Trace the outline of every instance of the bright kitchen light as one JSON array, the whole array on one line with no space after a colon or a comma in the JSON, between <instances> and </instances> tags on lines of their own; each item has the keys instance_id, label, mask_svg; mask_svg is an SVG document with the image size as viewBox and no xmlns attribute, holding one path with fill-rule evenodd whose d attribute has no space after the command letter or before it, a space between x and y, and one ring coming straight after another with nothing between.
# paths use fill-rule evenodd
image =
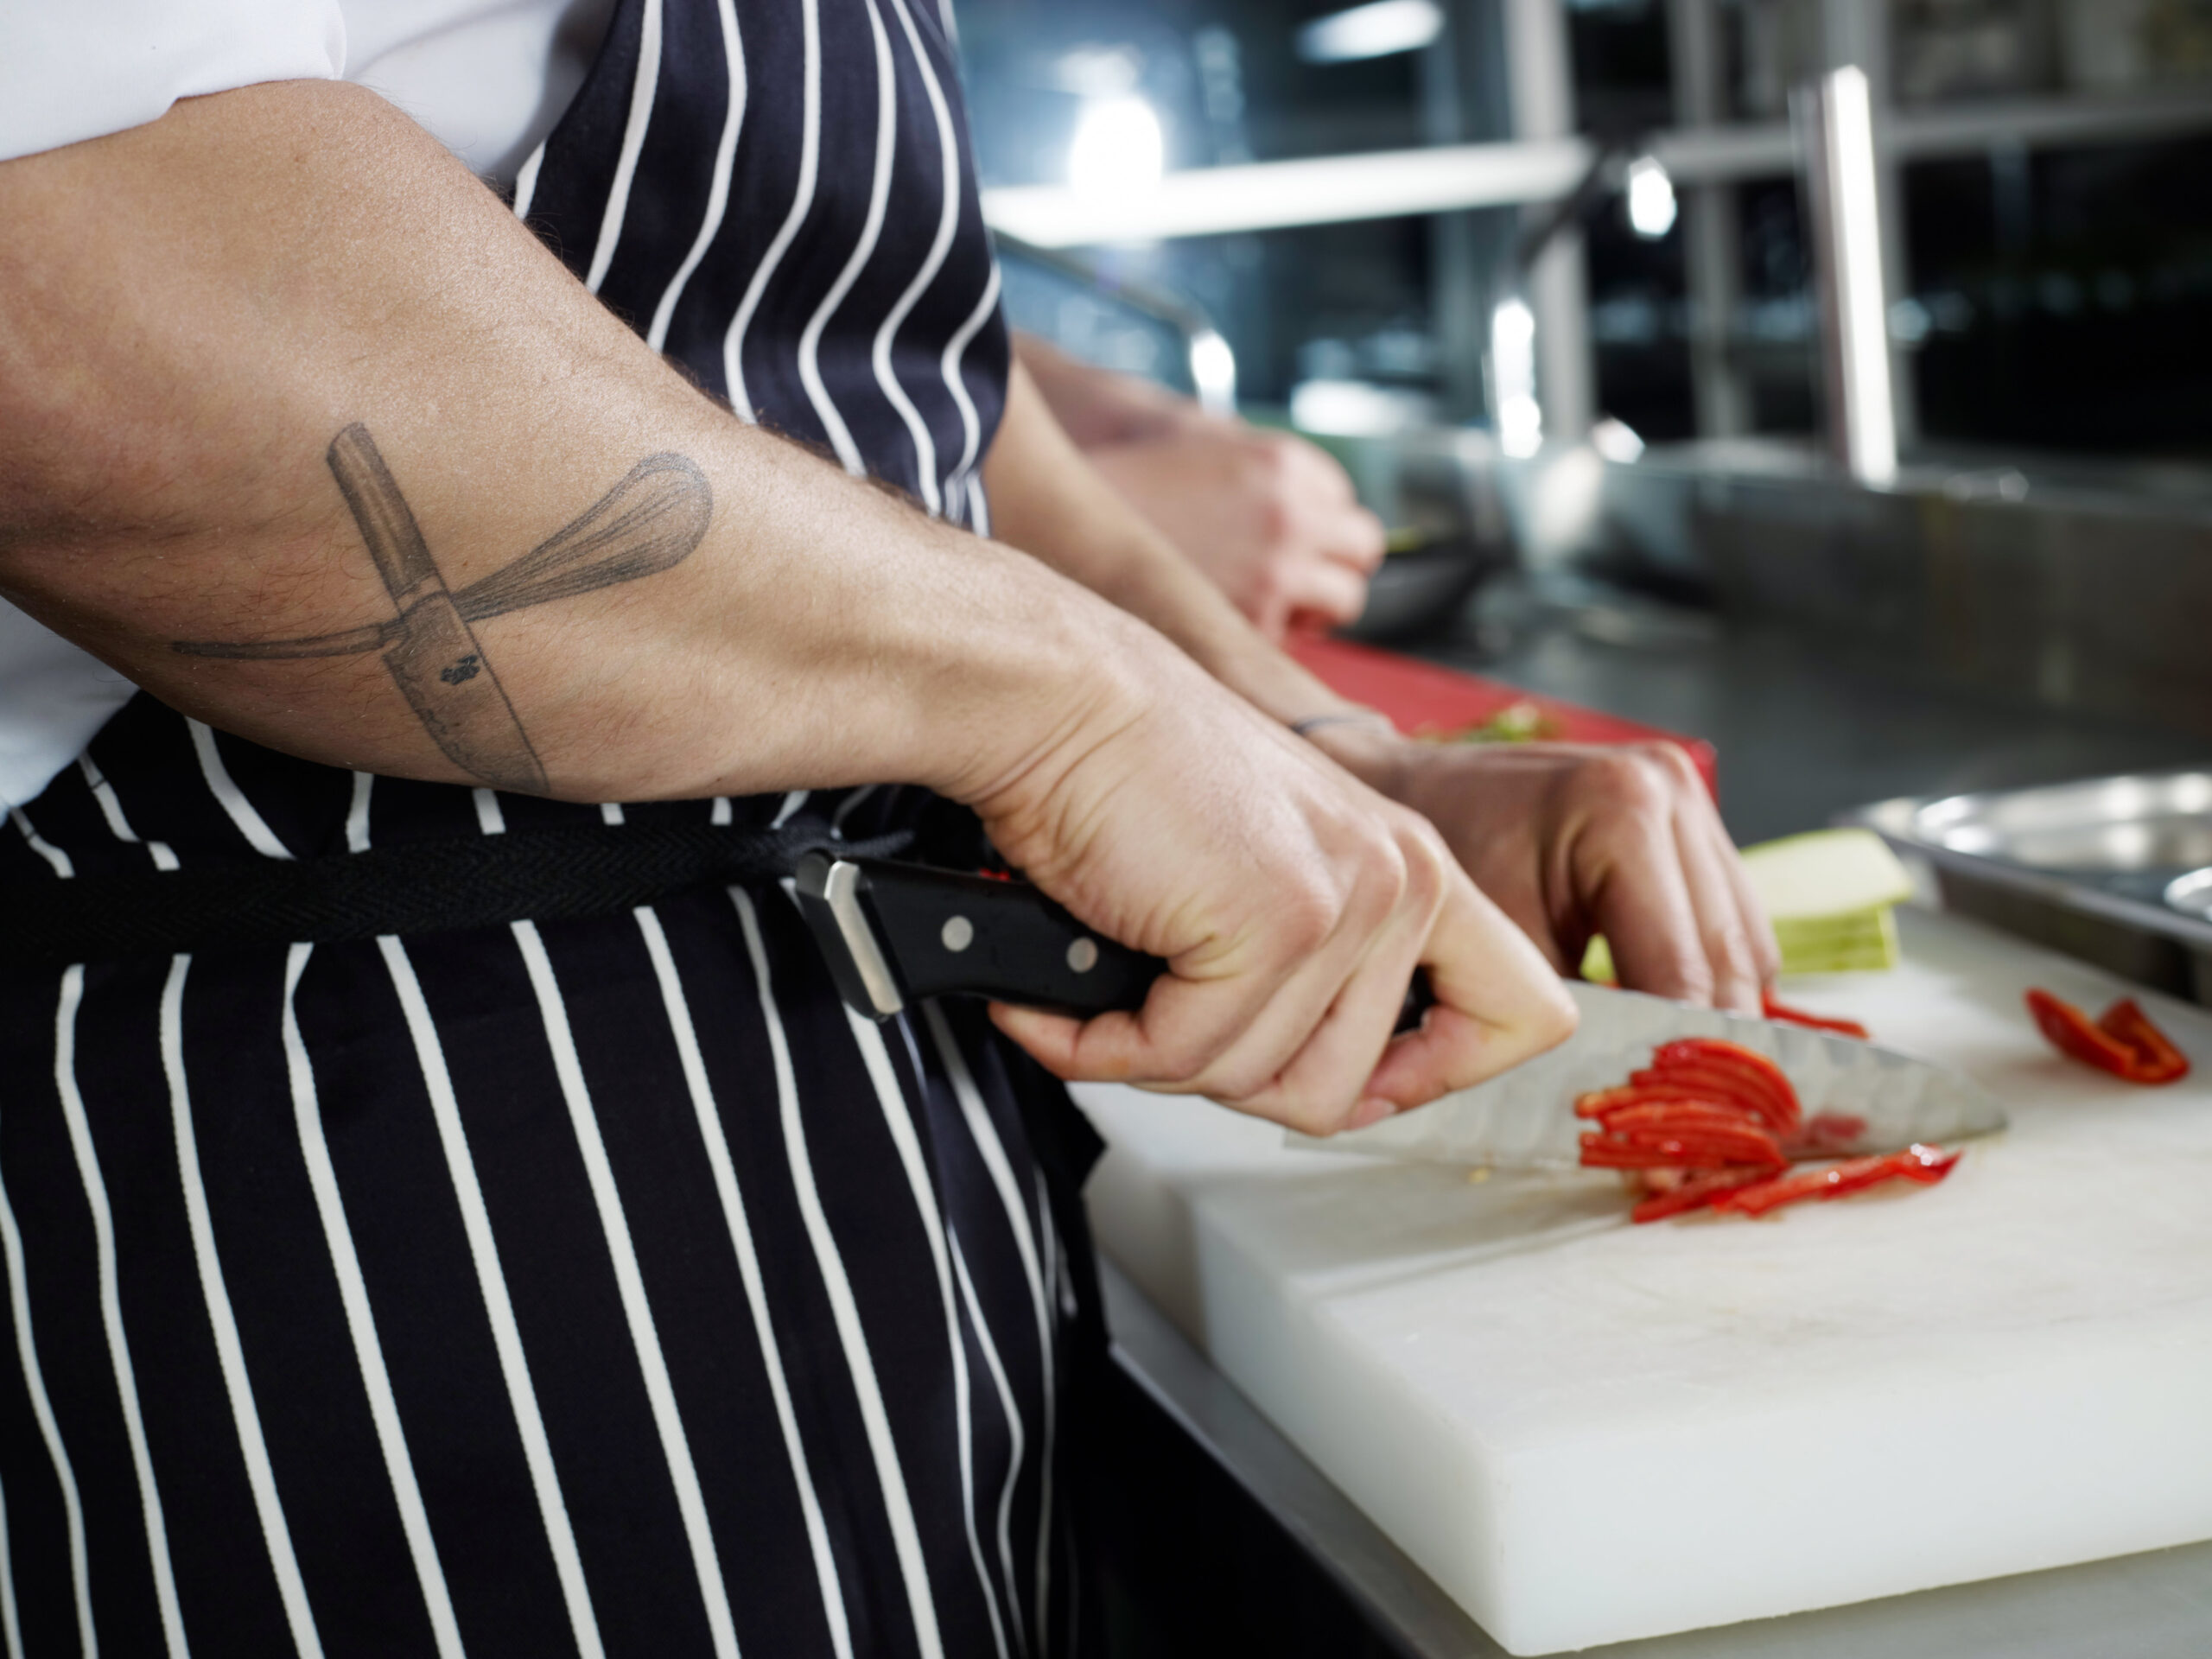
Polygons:
<instances>
[{"instance_id":1,"label":"bright kitchen light","mask_svg":"<svg viewBox=\"0 0 2212 1659\"><path fill-rule=\"evenodd\" d=\"M1630 464L1639 459L1646 448L1644 442L1634 429L1615 417L1607 416L1599 420L1592 429L1592 446L1605 461L1619 464Z\"/></svg>"},{"instance_id":2,"label":"bright kitchen light","mask_svg":"<svg viewBox=\"0 0 2212 1659\"><path fill-rule=\"evenodd\" d=\"M1354 380L1315 378L1299 382L1291 391L1289 411L1293 426L1304 432L1344 437L1386 437L1434 419L1433 401L1414 391Z\"/></svg>"},{"instance_id":3,"label":"bright kitchen light","mask_svg":"<svg viewBox=\"0 0 2212 1659\"><path fill-rule=\"evenodd\" d=\"M1656 158L1647 156L1632 160L1627 170L1627 210L1631 228L1639 235L1650 240L1663 238L1675 225L1678 210L1676 196L1669 175Z\"/></svg>"},{"instance_id":4,"label":"bright kitchen light","mask_svg":"<svg viewBox=\"0 0 2212 1659\"><path fill-rule=\"evenodd\" d=\"M1516 298L1499 304L1493 315L1491 333L1491 369L1500 450L1510 459L1526 459L1537 454L1542 441L1541 410L1535 396L1535 319L1527 303Z\"/></svg>"},{"instance_id":5,"label":"bright kitchen light","mask_svg":"<svg viewBox=\"0 0 2212 1659\"><path fill-rule=\"evenodd\" d=\"M1164 174L1164 136L1158 115L1143 98L1128 95L1088 100L1081 106L1069 153L1069 183L1077 192L1089 196L1111 197L1142 194L1157 186Z\"/></svg>"},{"instance_id":6,"label":"bright kitchen light","mask_svg":"<svg viewBox=\"0 0 2212 1659\"><path fill-rule=\"evenodd\" d=\"M1236 363L1232 348L1219 333L1208 327L1196 334L1189 342L1188 362L1198 402L1207 412L1225 415L1236 412Z\"/></svg>"},{"instance_id":7,"label":"bright kitchen light","mask_svg":"<svg viewBox=\"0 0 2212 1659\"><path fill-rule=\"evenodd\" d=\"M1444 28L1444 15L1436 0L1376 0L1319 18L1300 28L1295 37L1295 53L1304 61L1317 63L1352 61L1420 49L1434 42Z\"/></svg>"}]
</instances>

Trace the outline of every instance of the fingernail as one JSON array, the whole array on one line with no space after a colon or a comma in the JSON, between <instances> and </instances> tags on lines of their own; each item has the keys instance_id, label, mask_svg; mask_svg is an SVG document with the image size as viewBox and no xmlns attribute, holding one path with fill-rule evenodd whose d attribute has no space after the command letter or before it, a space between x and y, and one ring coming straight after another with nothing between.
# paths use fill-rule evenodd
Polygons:
<instances>
[{"instance_id":1,"label":"fingernail","mask_svg":"<svg viewBox=\"0 0 2212 1659\"><path fill-rule=\"evenodd\" d=\"M1363 1128L1395 1115L1397 1109L1394 1103L1382 1097L1369 1096L1362 1098L1356 1106L1348 1127L1354 1129Z\"/></svg>"}]
</instances>

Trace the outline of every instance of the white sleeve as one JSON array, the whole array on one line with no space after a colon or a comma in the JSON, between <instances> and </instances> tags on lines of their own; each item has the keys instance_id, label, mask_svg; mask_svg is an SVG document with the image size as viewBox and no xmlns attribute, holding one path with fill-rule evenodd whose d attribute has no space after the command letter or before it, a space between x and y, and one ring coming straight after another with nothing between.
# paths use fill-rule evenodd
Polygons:
<instances>
[{"instance_id":1,"label":"white sleeve","mask_svg":"<svg viewBox=\"0 0 2212 1659\"><path fill-rule=\"evenodd\" d=\"M159 118L179 99L277 79L336 78L344 73L346 36L340 0L25 0L0 6L0 161L121 130Z\"/></svg>"}]
</instances>

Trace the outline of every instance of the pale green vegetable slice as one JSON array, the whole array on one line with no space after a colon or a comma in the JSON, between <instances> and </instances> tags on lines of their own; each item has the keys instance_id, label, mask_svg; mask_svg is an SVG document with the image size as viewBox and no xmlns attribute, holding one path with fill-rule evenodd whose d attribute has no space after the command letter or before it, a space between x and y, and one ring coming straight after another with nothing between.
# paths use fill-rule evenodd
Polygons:
<instances>
[{"instance_id":1,"label":"pale green vegetable slice","mask_svg":"<svg viewBox=\"0 0 2212 1659\"><path fill-rule=\"evenodd\" d=\"M1897 935L1891 906L1912 896L1911 878L1887 845L1868 830L1844 829L1803 833L1745 848L1741 854L1749 878L1775 926L1785 974L1889 969L1898 961ZM1603 936L1592 938L1579 971L1585 980L1613 983L1618 976L1610 949Z\"/></svg>"},{"instance_id":2,"label":"pale green vegetable slice","mask_svg":"<svg viewBox=\"0 0 2212 1659\"><path fill-rule=\"evenodd\" d=\"M1910 879L1904 866L1880 837L1863 828L1809 831L1743 849L1744 868L1773 920L1841 917L1905 901L1913 893Z\"/></svg>"},{"instance_id":3,"label":"pale green vegetable slice","mask_svg":"<svg viewBox=\"0 0 2212 1659\"><path fill-rule=\"evenodd\" d=\"M1898 960L1898 945L1893 906L1884 906L1857 913L1850 918L1825 918L1815 923L1785 921L1776 925L1776 934L1782 952L1783 974L1800 974L1885 970L1895 967Z\"/></svg>"}]
</instances>

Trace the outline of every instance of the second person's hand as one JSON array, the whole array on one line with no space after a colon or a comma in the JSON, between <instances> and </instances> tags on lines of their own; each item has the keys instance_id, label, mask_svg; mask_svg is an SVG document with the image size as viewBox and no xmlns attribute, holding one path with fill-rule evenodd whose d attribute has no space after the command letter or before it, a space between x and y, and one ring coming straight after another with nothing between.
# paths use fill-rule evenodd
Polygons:
<instances>
[{"instance_id":1,"label":"second person's hand","mask_svg":"<svg viewBox=\"0 0 2212 1659\"><path fill-rule=\"evenodd\" d=\"M1337 626L1356 621L1364 607L1369 580L1383 556L1385 543L1381 520L1357 502L1349 477L1332 456L1302 438L1190 410L1155 435L1092 448L1087 457L1109 485L1196 564L1264 634L1278 640L1294 626Z\"/></svg>"},{"instance_id":2,"label":"second person's hand","mask_svg":"<svg viewBox=\"0 0 2212 1659\"><path fill-rule=\"evenodd\" d=\"M1535 941L1556 970L1574 971L1592 936L1605 935L1624 986L1681 1001L1754 1014L1781 960L1772 931L1700 776L1681 749L1669 742L1604 747L1562 743L1442 745L1412 741L1349 724L1316 734L1319 741L1379 787L1432 820L1478 885Z\"/></svg>"}]
</instances>

